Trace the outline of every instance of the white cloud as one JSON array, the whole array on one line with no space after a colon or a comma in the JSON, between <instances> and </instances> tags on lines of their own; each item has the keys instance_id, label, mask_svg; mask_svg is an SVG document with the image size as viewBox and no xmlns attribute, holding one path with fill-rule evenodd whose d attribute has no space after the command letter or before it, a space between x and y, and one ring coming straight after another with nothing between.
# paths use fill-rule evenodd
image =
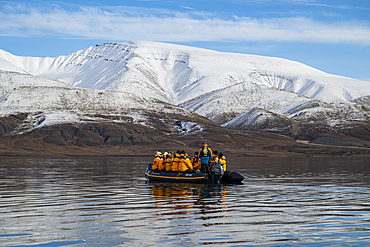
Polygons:
<instances>
[{"instance_id":1,"label":"white cloud","mask_svg":"<svg viewBox=\"0 0 370 247\"><path fill-rule=\"evenodd\" d=\"M262 19L239 17L234 16L234 19L223 19L206 12L177 12L164 9L151 9L128 7L108 7L104 6L94 7L79 7L73 10L54 5L30 8L24 5L9 5L1 7L0 16L0 35L17 36L58 36L72 38L80 38L110 40L146 40L174 42L211 41L288 41L332 43L370 44L370 23L353 21L330 23L325 23L306 18L280 18ZM290 1L294 3L303 1Z\"/></svg>"},{"instance_id":2,"label":"white cloud","mask_svg":"<svg viewBox=\"0 0 370 247\"><path fill-rule=\"evenodd\" d=\"M320 3L323 1L315 0L225 0L223 1L241 5L250 4L261 4L282 5L304 5L320 7L349 10L369 10L369 8L368 7L349 5L336 5L332 4ZM351 4L356 4L353 2L351 2Z\"/></svg>"},{"instance_id":3,"label":"white cloud","mask_svg":"<svg viewBox=\"0 0 370 247\"><path fill-rule=\"evenodd\" d=\"M324 7L337 9L350 10L365 10L365 11L369 10L369 8L360 6L341 5L332 5L316 3L309 3L306 5L310 5L320 7Z\"/></svg>"},{"instance_id":4,"label":"white cloud","mask_svg":"<svg viewBox=\"0 0 370 247\"><path fill-rule=\"evenodd\" d=\"M180 5L180 7L186 9L193 10L193 8L188 6L184 6Z\"/></svg>"}]
</instances>

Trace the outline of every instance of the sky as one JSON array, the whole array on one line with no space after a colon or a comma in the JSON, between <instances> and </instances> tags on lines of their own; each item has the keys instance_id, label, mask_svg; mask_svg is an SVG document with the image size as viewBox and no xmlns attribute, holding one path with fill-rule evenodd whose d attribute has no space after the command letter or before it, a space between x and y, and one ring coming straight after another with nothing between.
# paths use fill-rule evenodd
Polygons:
<instances>
[{"instance_id":1,"label":"sky","mask_svg":"<svg viewBox=\"0 0 370 247\"><path fill-rule=\"evenodd\" d=\"M210 49L218 51L278 57L300 62L328 73L370 81L370 0L132 0L108 1L90 0L78 1L74 0L48 1L0 1L0 49L21 56L54 57L61 55L67 55L75 51L106 42L121 42L142 40L163 42Z\"/></svg>"}]
</instances>

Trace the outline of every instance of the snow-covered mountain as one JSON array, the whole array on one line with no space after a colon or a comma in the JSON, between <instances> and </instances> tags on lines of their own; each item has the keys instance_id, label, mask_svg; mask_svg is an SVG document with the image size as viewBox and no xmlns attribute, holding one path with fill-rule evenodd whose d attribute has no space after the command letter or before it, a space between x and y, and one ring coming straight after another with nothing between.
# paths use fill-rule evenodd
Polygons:
<instances>
[{"instance_id":1,"label":"snow-covered mountain","mask_svg":"<svg viewBox=\"0 0 370 247\"><path fill-rule=\"evenodd\" d=\"M170 142L176 144L176 140L172 140L171 136L176 136L182 133L196 133L202 130L205 126L210 127L218 125L186 109L152 98L138 96L130 93L108 90L89 89L76 87L66 83L39 77L24 73L13 71L0 70L0 154L4 152L8 154L8 149L15 153L24 152L29 153L35 146L35 151L30 153L36 154L45 147L42 143L48 143L66 147L96 146L105 145L112 146L153 145ZM71 153L70 148L60 152L64 154Z\"/></svg>"},{"instance_id":2,"label":"snow-covered mountain","mask_svg":"<svg viewBox=\"0 0 370 247\"><path fill-rule=\"evenodd\" d=\"M366 105L370 96L370 82L328 74L300 63L284 59L252 55L226 53L190 47L162 43L138 41L123 43L109 43L89 47L66 56L51 58L19 57L0 50L1 89L0 114L43 109L50 114L62 111L79 114L103 110L107 115L109 111L119 114L128 105L133 105L132 109L153 110L163 111L163 103L156 104L156 99L191 110L180 114L188 114L192 111L228 128L253 130L262 129L269 130L291 127L290 134L298 125L316 124L335 131L347 127L353 128L354 124L369 124L370 107ZM142 103L137 106L137 100Z\"/></svg>"},{"instance_id":3,"label":"snow-covered mountain","mask_svg":"<svg viewBox=\"0 0 370 247\"><path fill-rule=\"evenodd\" d=\"M339 100L350 101L370 94L370 82L357 80L328 74L300 63L284 59L252 55L226 53L177 45L143 41L118 44L110 43L90 47L73 53L67 56L61 56L54 58L40 58L15 56L4 51L0 51L0 58L33 75L65 82L79 87L97 89L105 89L129 92L141 96L152 97L175 104L179 104L205 94L242 83L253 83L273 88L284 89L314 99L329 101Z\"/></svg>"},{"instance_id":4,"label":"snow-covered mountain","mask_svg":"<svg viewBox=\"0 0 370 247\"><path fill-rule=\"evenodd\" d=\"M108 120L117 123L136 123L148 126L150 127L152 123L148 115L152 114L163 114L182 115L192 117L196 114L183 108L168 104L153 98L147 98L124 92L108 90L89 89L76 87L69 84L26 74L21 74L16 72L0 71L0 111L2 116L20 113L28 113L27 123L17 129L20 131L27 130L37 127L66 123L97 122L104 122Z\"/></svg>"}]
</instances>

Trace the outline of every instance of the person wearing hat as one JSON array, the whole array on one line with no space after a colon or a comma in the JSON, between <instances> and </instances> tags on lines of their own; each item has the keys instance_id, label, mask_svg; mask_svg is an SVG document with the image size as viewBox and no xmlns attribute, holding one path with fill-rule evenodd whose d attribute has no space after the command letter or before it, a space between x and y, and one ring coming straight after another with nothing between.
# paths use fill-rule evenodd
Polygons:
<instances>
[{"instance_id":1,"label":"person wearing hat","mask_svg":"<svg viewBox=\"0 0 370 247\"><path fill-rule=\"evenodd\" d=\"M179 163L181 158L180 154L181 152L179 149L176 153L172 163L172 171L174 172L178 172L179 170Z\"/></svg>"},{"instance_id":2,"label":"person wearing hat","mask_svg":"<svg viewBox=\"0 0 370 247\"><path fill-rule=\"evenodd\" d=\"M219 162L218 151L216 150L214 150L213 153L211 160L211 165Z\"/></svg>"},{"instance_id":3,"label":"person wearing hat","mask_svg":"<svg viewBox=\"0 0 370 247\"><path fill-rule=\"evenodd\" d=\"M193 157L191 161L192 165L194 170L200 170L201 166L200 160L198 154L198 152L195 152Z\"/></svg>"},{"instance_id":4,"label":"person wearing hat","mask_svg":"<svg viewBox=\"0 0 370 247\"><path fill-rule=\"evenodd\" d=\"M184 150L183 150L180 155L179 167L179 171L181 172L188 173L192 173L193 171L193 167L187 154Z\"/></svg>"},{"instance_id":5,"label":"person wearing hat","mask_svg":"<svg viewBox=\"0 0 370 247\"><path fill-rule=\"evenodd\" d=\"M158 151L157 151L155 155L154 160L152 165L152 169L155 171L159 170L159 168L163 160L161 158L162 153Z\"/></svg>"},{"instance_id":6,"label":"person wearing hat","mask_svg":"<svg viewBox=\"0 0 370 247\"><path fill-rule=\"evenodd\" d=\"M164 160L165 166L165 171L172 171L172 164L174 157L173 159L173 155L172 152L169 152Z\"/></svg>"},{"instance_id":7,"label":"person wearing hat","mask_svg":"<svg viewBox=\"0 0 370 247\"><path fill-rule=\"evenodd\" d=\"M226 164L226 159L223 153L224 152L220 152L218 155L218 162L222 164L223 166L224 171L225 173L227 169Z\"/></svg>"},{"instance_id":8,"label":"person wearing hat","mask_svg":"<svg viewBox=\"0 0 370 247\"><path fill-rule=\"evenodd\" d=\"M165 159L168 153L166 152L164 152L164 153L160 155L161 162L158 164L158 170L161 171L165 171Z\"/></svg>"},{"instance_id":9,"label":"person wearing hat","mask_svg":"<svg viewBox=\"0 0 370 247\"><path fill-rule=\"evenodd\" d=\"M204 142L201 149L198 152L199 157L201 164L201 171L204 173L209 173L209 167L212 155L212 150L209 148L207 143L205 142Z\"/></svg>"}]
</instances>

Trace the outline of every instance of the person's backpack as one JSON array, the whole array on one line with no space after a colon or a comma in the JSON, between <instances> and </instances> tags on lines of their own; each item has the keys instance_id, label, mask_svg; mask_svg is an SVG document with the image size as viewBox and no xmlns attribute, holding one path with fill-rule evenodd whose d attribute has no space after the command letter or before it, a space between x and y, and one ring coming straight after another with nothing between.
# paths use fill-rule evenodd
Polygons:
<instances>
[{"instance_id":1,"label":"person's backpack","mask_svg":"<svg viewBox=\"0 0 370 247\"><path fill-rule=\"evenodd\" d=\"M209 155L208 152L208 148L204 148L202 151L202 155L203 157L207 157Z\"/></svg>"}]
</instances>

